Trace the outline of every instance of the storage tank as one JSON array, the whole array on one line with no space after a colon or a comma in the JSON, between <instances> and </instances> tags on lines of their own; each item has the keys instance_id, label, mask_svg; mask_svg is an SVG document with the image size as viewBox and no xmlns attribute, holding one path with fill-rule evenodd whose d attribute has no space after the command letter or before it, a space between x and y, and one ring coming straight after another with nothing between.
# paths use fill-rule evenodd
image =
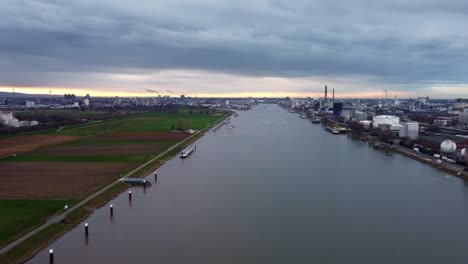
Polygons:
<instances>
[{"instance_id":1,"label":"storage tank","mask_svg":"<svg viewBox=\"0 0 468 264\"><path fill-rule=\"evenodd\" d=\"M445 140L441 143L440 148L441 153L452 154L456 152L456 145L454 141L450 140L446 139L448 140Z\"/></svg>"}]
</instances>

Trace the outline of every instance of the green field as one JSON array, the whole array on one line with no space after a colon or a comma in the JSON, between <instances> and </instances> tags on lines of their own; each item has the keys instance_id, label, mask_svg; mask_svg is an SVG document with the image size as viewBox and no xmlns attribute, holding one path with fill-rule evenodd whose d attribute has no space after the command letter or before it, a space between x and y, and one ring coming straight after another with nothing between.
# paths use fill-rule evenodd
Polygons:
<instances>
[{"instance_id":1,"label":"green field","mask_svg":"<svg viewBox=\"0 0 468 264\"><path fill-rule=\"evenodd\" d=\"M142 131L169 131L173 130L173 127L177 127L177 119L190 120L194 130L201 130L211 124L223 116L218 115L195 113L191 114L188 110L184 109L177 112L178 113L161 112L145 114L133 117L122 118L75 126L61 130L60 132L53 131L49 131L48 134L72 135L85 136L89 136L121 131L133 131L137 132Z\"/></svg>"},{"instance_id":2,"label":"green field","mask_svg":"<svg viewBox=\"0 0 468 264\"><path fill-rule=\"evenodd\" d=\"M0 221L0 246L5 245L18 235L23 233L27 230L44 222L46 218L53 215L64 208L64 205L71 205L76 203L76 201L70 200L0 200L0 210L1 214Z\"/></svg>"}]
</instances>

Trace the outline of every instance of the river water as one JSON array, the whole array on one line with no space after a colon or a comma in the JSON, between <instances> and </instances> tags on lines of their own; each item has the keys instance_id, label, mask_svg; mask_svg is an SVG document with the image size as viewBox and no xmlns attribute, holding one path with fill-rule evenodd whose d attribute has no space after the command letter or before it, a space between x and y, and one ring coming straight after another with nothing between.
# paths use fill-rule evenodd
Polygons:
<instances>
[{"instance_id":1,"label":"river water","mask_svg":"<svg viewBox=\"0 0 468 264\"><path fill-rule=\"evenodd\" d=\"M468 263L468 189L463 181L400 155L389 156L368 148L365 143L330 134L319 125L314 125L274 105L259 105L252 111L242 112L231 121L238 126L231 130L221 129L214 133L210 132L197 142L197 151L183 162L177 156L160 168L158 182L145 190L137 187L132 188L133 198L130 205L127 193L122 194L86 219L90 227L88 243L85 238L83 224L69 232L35 256L29 263L48 263L48 248L54 248L56 263L269 263ZM115 209L111 221L108 206L112 203Z\"/></svg>"}]
</instances>

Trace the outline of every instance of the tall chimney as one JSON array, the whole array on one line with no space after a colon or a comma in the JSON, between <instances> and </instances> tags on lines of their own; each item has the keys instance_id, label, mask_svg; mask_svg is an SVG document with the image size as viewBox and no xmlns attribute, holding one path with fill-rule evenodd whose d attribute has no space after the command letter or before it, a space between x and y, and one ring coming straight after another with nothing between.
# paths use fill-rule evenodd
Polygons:
<instances>
[{"instance_id":1,"label":"tall chimney","mask_svg":"<svg viewBox=\"0 0 468 264\"><path fill-rule=\"evenodd\" d=\"M327 101L327 85L325 85L325 101Z\"/></svg>"},{"instance_id":2,"label":"tall chimney","mask_svg":"<svg viewBox=\"0 0 468 264\"><path fill-rule=\"evenodd\" d=\"M332 91L333 91L332 103L333 102L334 103L335 96L334 87Z\"/></svg>"}]
</instances>

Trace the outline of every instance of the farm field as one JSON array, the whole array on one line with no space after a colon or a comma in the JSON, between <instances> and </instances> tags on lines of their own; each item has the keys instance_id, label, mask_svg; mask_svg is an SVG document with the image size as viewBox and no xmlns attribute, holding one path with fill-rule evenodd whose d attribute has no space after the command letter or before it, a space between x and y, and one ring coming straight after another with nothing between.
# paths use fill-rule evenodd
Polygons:
<instances>
[{"instance_id":1,"label":"farm field","mask_svg":"<svg viewBox=\"0 0 468 264\"><path fill-rule=\"evenodd\" d=\"M74 200L55 200L25 199L23 200L0 200L0 212L2 212L2 217L0 217L0 246L1 246L7 243L25 230L40 224L58 211L63 209L65 204L71 206L77 202Z\"/></svg>"},{"instance_id":2,"label":"farm field","mask_svg":"<svg viewBox=\"0 0 468 264\"><path fill-rule=\"evenodd\" d=\"M78 139L79 137L75 136L59 135L55 136L47 135L24 135L26 136L21 136L10 138L5 139L0 141L2 145L1 144L0 151L0 158L30 151L43 147L54 145Z\"/></svg>"},{"instance_id":3,"label":"farm field","mask_svg":"<svg viewBox=\"0 0 468 264\"><path fill-rule=\"evenodd\" d=\"M2 168L2 183L0 186L0 199L28 199L32 198L65 199L80 198L95 191L100 187L119 176L124 172L128 171L135 165L130 163L112 162L5 162L1 164Z\"/></svg>"},{"instance_id":4,"label":"farm field","mask_svg":"<svg viewBox=\"0 0 468 264\"><path fill-rule=\"evenodd\" d=\"M174 131L182 124L196 130L204 129L224 116L225 112L199 113L191 113L187 110L178 110L177 113L171 112L158 112L129 117L128 116L66 127L60 130L45 130L26 135L0 139L0 182L0 214L11 213L10 220L19 217L23 213L13 211L1 206L3 204L21 204L21 212L31 210L31 220L24 223L15 228L7 221L0 221L0 230L10 230L0 234L0 247L2 242L11 240L12 236L20 234L42 223L46 217L63 209L64 201L78 201L119 178L128 172L161 153L165 150L190 136L182 131ZM44 209L35 211L36 201L40 201L41 205Z\"/></svg>"}]
</instances>

